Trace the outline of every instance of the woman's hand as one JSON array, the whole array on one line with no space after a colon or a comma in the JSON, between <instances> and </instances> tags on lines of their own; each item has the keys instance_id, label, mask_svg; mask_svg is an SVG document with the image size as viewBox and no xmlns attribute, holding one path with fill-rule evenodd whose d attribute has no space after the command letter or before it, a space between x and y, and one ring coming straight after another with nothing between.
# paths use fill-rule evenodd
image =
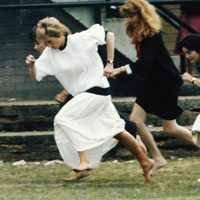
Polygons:
<instances>
[{"instance_id":1,"label":"woman's hand","mask_svg":"<svg viewBox=\"0 0 200 200\"><path fill-rule=\"evenodd\" d=\"M32 81L33 80L35 80L35 74L36 76L35 68L34 64L36 59L35 59L33 55L28 55L26 58L25 63L29 65L28 69L30 73Z\"/></svg>"},{"instance_id":2,"label":"woman's hand","mask_svg":"<svg viewBox=\"0 0 200 200\"><path fill-rule=\"evenodd\" d=\"M28 55L26 58L25 63L29 65L34 64L36 59L35 59L33 55Z\"/></svg>"},{"instance_id":3,"label":"woman's hand","mask_svg":"<svg viewBox=\"0 0 200 200\"><path fill-rule=\"evenodd\" d=\"M192 75L186 72L183 74L182 73L182 78L183 80L188 82L192 82L193 78Z\"/></svg>"},{"instance_id":4,"label":"woman's hand","mask_svg":"<svg viewBox=\"0 0 200 200\"><path fill-rule=\"evenodd\" d=\"M199 87L200 87L200 79L192 76L192 75L186 72L182 75L182 79L185 81L187 81Z\"/></svg>"},{"instance_id":5,"label":"woman's hand","mask_svg":"<svg viewBox=\"0 0 200 200\"><path fill-rule=\"evenodd\" d=\"M113 71L113 63L107 63L104 69L104 74L102 74L108 78L110 77Z\"/></svg>"},{"instance_id":6,"label":"woman's hand","mask_svg":"<svg viewBox=\"0 0 200 200\"><path fill-rule=\"evenodd\" d=\"M120 66L122 67L114 68L112 74L110 75L110 79L111 78L115 79L117 75L118 75L122 73L126 72L126 70L125 66Z\"/></svg>"}]
</instances>

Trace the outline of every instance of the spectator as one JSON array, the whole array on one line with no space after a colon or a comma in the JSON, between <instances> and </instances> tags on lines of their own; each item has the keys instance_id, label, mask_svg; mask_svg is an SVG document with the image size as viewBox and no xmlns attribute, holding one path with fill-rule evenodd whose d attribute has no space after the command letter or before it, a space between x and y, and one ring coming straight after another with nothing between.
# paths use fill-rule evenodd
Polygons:
<instances>
[{"instance_id":1,"label":"spectator","mask_svg":"<svg viewBox=\"0 0 200 200\"><path fill-rule=\"evenodd\" d=\"M180 17L181 21L185 22L188 25L192 27L195 31L200 33L200 3L196 3L194 4L181 4L180 8L181 12L181 16ZM186 66L185 70L190 73L193 74L200 74L200 63L199 61L195 63L189 63L185 61L184 57L181 57L181 65L183 68L184 64ZM190 32L182 26L181 26L178 32L176 42L174 53L180 54L180 52L177 46L178 46L178 44L183 38L189 34L190 34ZM182 73L185 72L182 68L182 72Z\"/></svg>"}]
</instances>

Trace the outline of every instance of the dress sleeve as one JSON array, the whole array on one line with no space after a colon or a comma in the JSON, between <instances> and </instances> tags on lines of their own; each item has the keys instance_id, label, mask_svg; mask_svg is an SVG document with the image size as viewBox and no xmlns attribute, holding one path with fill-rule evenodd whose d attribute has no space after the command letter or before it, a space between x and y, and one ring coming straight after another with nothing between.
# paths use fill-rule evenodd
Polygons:
<instances>
[{"instance_id":1,"label":"dress sleeve","mask_svg":"<svg viewBox=\"0 0 200 200\"><path fill-rule=\"evenodd\" d=\"M52 72L51 68L50 55L50 50L47 46L46 48L39 58L36 60L35 65L36 75L36 79L37 81L41 81L45 76L50 75L55 75Z\"/></svg>"},{"instance_id":2,"label":"dress sleeve","mask_svg":"<svg viewBox=\"0 0 200 200\"><path fill-rule=\"evenodd\" d=\"M104 27L98 24L95 24L85 31L81 32L83 33L83 36L86 42L93 44L96 44L98 47L98 45L102 45L106 43L105 38L105 32Z\"/></svg>"}]
</instances>

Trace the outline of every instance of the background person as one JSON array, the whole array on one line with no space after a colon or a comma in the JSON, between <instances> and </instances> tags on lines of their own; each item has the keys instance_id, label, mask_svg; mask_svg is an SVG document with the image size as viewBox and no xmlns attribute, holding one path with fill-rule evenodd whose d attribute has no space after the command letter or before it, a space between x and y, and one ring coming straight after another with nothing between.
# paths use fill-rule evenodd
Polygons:
<instances>
[{"instance_id":1,"label":"background person","mask_svg":"<svg viewBox=\"0 0 200 200\"><path fill-rule=\"evenodd\" d=\"M192 27L195 31L200 33L200 1L199 3L191 4L185 3L187 4L181 4L180 8L181 14L180 19L188 25ZM195 74L200 74L200 62L193 63L187 62L186 61L184 58L184 56L181 56L181 66L184 66L185 64L185 70L190 73L194 75ZM178 47L179 42L186 36L191 33L186 29L182 26L179 27L181 28L179 28L176 40L176 44L175 47L174 52L179 54L181 53Z\"/></svg>"},{"instance_id":2,"label":"background person","mask_svg":"<svg viewBox=\"0 0 200 200\"><path fill-rule=\"evenodd\" d=\"M200 61L200 34L190 34L185 37L179 42L178 47L179 51L183 53L185 55L186 59L188 59L190 63L195 63L199 61ZM192 129L193 141L199 145L200 147L200 114L199 114L196 119L192 127ZM182 78L183 80L191 83L199 87L200 87L200 78L197 78L190 74L186 72L182 75Z\"/></svg>"},{"instance_id":3,"label":"background person","mask_svg":"<svg viewBox=\"0 0 200 200\"><path fill-rule=\"evenodd\" d=\"M179 42L177 49L178 47L179 52L181 52L189 62L193 64L199 61L200 61L200 34L190 34L186 36ZM198 79L194 77L190 74L186 72L186 73L183 74L182 77L184 81L190 82L198 86L200 86L200 79Z\"/></svg>"}]
</instances>

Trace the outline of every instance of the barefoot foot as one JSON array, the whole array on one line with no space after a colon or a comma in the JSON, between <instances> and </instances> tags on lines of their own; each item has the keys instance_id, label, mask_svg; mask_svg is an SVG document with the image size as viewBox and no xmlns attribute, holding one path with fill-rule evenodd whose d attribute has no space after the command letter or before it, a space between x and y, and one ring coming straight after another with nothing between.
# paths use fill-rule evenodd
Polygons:
<instances>
[{"instance_id":1,"label":"barefoot foot","mask_svg":"<svg viewBox=\"0 0 200 200\"><path fill-rule=\"evenodd\" d=\"M149 173L150 175L154 175L157 171L158 173L158 170L164 167L165 167L166 163L166 160L162 159L163 160L155 161L155 162Z\"/></svg>"},{"instance_id":2,"label":"barefoot foot","mask_svg":"<svg viewBox=\"0 0 200 200\"><path fill-rule=\"evenodd\" d=\"M86 171L92 170L92 168L90 164L88 163L81 163L80 165L72 169L74 172L78 173L79 172L83 172L81 171L88 170Z\"/></svg>"},{"instance_id":3,"label":"barefoot foot","mask_svg":"<svg viewBox=\"0 0 200 200\"><path fill-rule=\"evenodd\" d=\"M155 163L153 159L148 159L147 163L146 164L142 166L144 178L145 180L145 184L149 182L150 180L150 172L153 167Z\"/></svg>"},{"instance_id":4,"label":"barefoot foot","mask_svg":"<svg viewBox=\"0 0 200 200\"><path fill-rule=\"evenodd\" d=\"M73 172L72 174L69 174L71 175L67 177L63 180L70 181L75 181L81 179L90 175L91 174L87 171L85 170L77 173Z\"/></svg>"}]
</instances>

